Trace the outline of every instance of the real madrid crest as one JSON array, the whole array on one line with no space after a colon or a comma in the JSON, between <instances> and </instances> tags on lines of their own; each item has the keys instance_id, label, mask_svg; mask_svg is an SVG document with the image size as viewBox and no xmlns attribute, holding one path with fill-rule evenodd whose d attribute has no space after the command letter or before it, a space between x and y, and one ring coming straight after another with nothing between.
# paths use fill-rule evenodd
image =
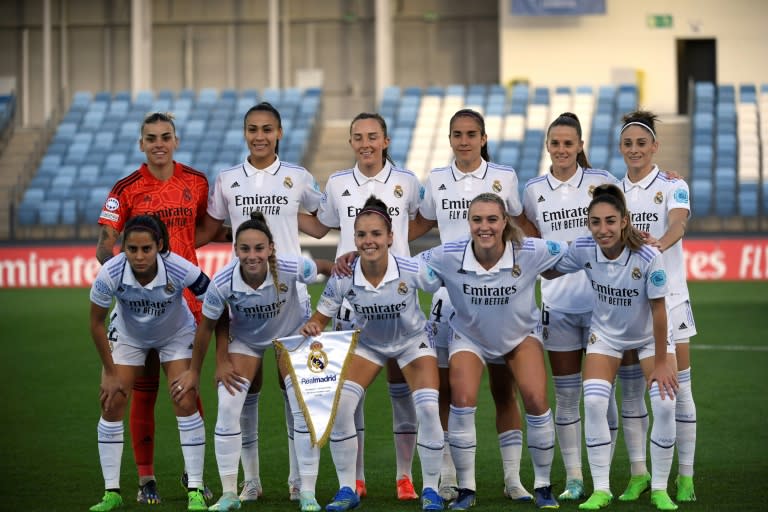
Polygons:
<instances>
[{"instance_id":1,"label":"real madrid crest","mask_svg":"<svg viewBox=\"0 0 768 512\"><path fill-rule=\"evenodd\" d=\"M284 283L279 283L278 288L281 294L282 293L287 293L288 291L288 286Z\"/></svg>"},{"instance_id":2,"label":"real madrid crest","mask_svg":"<svg viewBox=\"0 0 768 512\"><path fill-rule=\"evenodd\" d=\"M398 293L401 295L406 295L408 292L408 288L405 282L400 282L398 288Z\"/></svg>"},{"instance_id":3,"label":"real madrid crest","mask_svg":"<svg viewBox=\"0 0 768 512\"><path fill-rule=\"evenodd\" d=\"M492 188L493 192L498 193L500 193L502 190L502 186L499 180L494 180L494 181L491 188Z\"/></svg>"},{"instance_id":4,"label":"real madrid crest","mask_svg":"<svg viewBox=\"0 0 768 512\"><path fill-rule=\"evenodd\" d=\"M293 183L291 178L289 176L285 178L283 183L284 187L288 188L289 189L293 187Z\"/></svg>"},{"instance_id":5,"label":"real madrid crest","mask_svg":"<svg viewBox=\"0 0 768 512\"><path fill-rule=\"evenodd\" d=\"M631 275L634 280L640 280L642 276L641 270L637 267L633 268Z\"/></svg>"},{"instance_id":6,"label":"real madrid crest","mask_svg":"<svg viewBox=\"0 0 768 512\"><path fill-rule=\"evenodd\" d=\"M517 278L518 277L521 275L521 270L518 264L515 264L512 269L511 272L513 277Z\"/></svg>"},{"instance_id":7,"label":"real madrid crest","mask_svg":"<svg viewBox=\"0 0 768 512\"><path fill-rule=\"evenodd\" d=\"M595 185L590 185L588 188L588 194L591 198L593 195L594 191L596 187Z\"/></svg>"},{"instance_id":8,"label":"real madrid crest","mask_svg":"<svg viewBox=\"0 0 768 512\"><path fill-rule=\"evenodd\" d=\"M597 340L597 337L595 333L591 333L589 337L588 343L590 344L594 344Z\"/></svg>"},{"instance_id":9,"label":"real madrid crest","mask_svg":"<svg viewBox=\"0 0 768 512\"><path fill-rule=\"evenodd\" d=\"M657 204L661 204L663 201L663 193L660 191L659 191L655 194L654 198L654 202Z\"/></svg>"},{"instance_id":10,"label":"real madrid crest","mask_svg":"<svg viewBox=\"0 0 768 512\"><path fill-rule=\"evenodd\" d=\"M401 186L399 185L395 185L394 190L394 196L397 198L401 198L403 195L403 190Z\"/></svg>"},{"instance_id":11,"label":"real madrid crest","mask_svg":"<svg viewBox=\"0 0 768 512\"><path fill-rule=\"evenodd\" d=\"M328 355L323 351L323 344L315 340L310 346L310 351L308 357L307 366L310 371L314 373L322 373L328 365Z\"/></svg>"},{"instance_id":12,"label":"real madrid crest","mask_svg":"<svg viewBox=\"0 0 768 512\"><path fill-rule=\"evenodd\" d=\"M173 294L175 291L175 289L172 283L170 282L169 281L165 287L165 291L170 294Z\"/></svg>"}]
</instances>

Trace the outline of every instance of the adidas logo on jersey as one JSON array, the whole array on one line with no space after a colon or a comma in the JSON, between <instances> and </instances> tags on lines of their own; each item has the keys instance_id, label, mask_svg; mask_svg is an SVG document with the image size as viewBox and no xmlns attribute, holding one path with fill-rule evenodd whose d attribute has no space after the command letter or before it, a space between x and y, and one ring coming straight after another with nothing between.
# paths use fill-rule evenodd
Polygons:
<instances>
[{"instance_id":1,"label":"adidas logo on jersey","mask_svg":"<svg viewBox=\"0 0 768 512\"><path fill-rule=\"evenodd\" d=\"M441 184L438 188L438 190L446 190L446 188L445 184Z\"/></svg>"},{"instance_id":2,"label":"adidas logo on jersey","mask_svg":"<svg viewBox=\"0 0 768 512\"><path fill-rule=\"evenodd\" d=\"M591 269L592 267L590 263L591 262L586 262L585 264L585 268L587 268Z\"/></svg>"},{"instance_id":3,"label":"adidas logo on jersey","mask_svg":"<svg viewBox=\"0 0 768 512\"><path fill-rule=\"evenodd\" d=\"M678 329L683 330L688 328L688 327L684 322L682 323L681 323L679 327L678 328Z\"/></svg>"},{"instance_id":4,"label":"adidas logo on jersey","mask_svg":"<svg viewBox=\"0 0 768 512\"><path fill-rule=\"evenodd\" d=\"M423 342L419 345L419 349L426 349L429 347Z\"/></svg>"},{"instance_id":5,"label":"adidas logo on jersey","mask_svg":"<svg viewBox=\"0 0 768 512\"><path fill-rule=\"evenodd\" d=\"M240 187L239 183L238 182L234 182L234 184L233 182L230 188L235 188Z\"/></svg>"},{"instance_id":6,"label":"adidas logo on jersey","mask_svg":"<svg viewBox=\"0 0 768 512\"><path fill-rule=\"evenodd\" d=\"M349 197L351 195L349 191L346 188L342 194L342 197Z\"/></svg>"},{"instance_id":7,"label":"adidas logo on jersey","mask_svg":"<svg viewBox=\"0 0 768 512\"><path fill-rule=\"evenodd\" d=\"M545 198L544 197L540 195L537 201L537 202L541 203L539 202L545 202Z\"/></svg>"}]
</instances>

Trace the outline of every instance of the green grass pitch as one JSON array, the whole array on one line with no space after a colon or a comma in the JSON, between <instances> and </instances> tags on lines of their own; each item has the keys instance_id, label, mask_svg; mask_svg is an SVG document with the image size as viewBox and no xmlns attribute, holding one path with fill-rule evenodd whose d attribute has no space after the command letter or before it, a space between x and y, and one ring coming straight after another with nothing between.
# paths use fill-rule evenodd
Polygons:
<instances>
[{"instance_id":1,"label":"green grass pitch","mask_svg":"<svg viewBox=\"0 0 768 512\"><path fill-rule=\"evenodd\" d=\"M98 417L99 362L88 332L88 289L10 290L0 290L0 310L2 398L0 405L0 510L39 511L86 511L103 493L95 436ZM768 366L768 344L765 337L768 291L767 283L692 283L691 292L699 335L695 338L692 352L694 393L698 411L698 438L695 478L698 502L680 506L680 510L702 511L737 510L765 510L766 480L768 476L767 381L763 373ZM390 408L382 375L370 389L366 403L366 461L369 496L363 501L362 511L419 511L417 502L402 503L395 500L395 473ZM260 408L261 475L265 490L264 500L243 506L244 510L281 511L298 509L298 505L287 501L287 453L282 401L278 391L273 359L267 356L264 388ZM534 510L533 505L513 505L503 498L500 457L493 422L493 408L487 389L482 392L477 417L478 439L477 470L478 510ZM156 472L163 503L152 510L186 510L186 497L177 480L183 467L176 426L166 392L161 391L157 407ZM217 407L212 374L213 356L209 353L203 378L203 397L207 430L206 479L218 498L220 488L212 438ZM135 503L136 476L130 444L126 441L122 469L124 511L146 508ZM327 447L323 454L317 490L320 503L328 502L338 485ZM629 473L626 452L620 438L612 470L612 487L615 495L622 491ZM564 486L564 470L557 454L551 477L556 493ZM653 510L645 496L636 504L614 503L609 510ZM531 463L524 449L522 479L529 489L532 479ZM420 480L417 461L413 467L417 488ZM561 510L577 510L576 504L562 504Z\"/></svg>"}]
</instances>

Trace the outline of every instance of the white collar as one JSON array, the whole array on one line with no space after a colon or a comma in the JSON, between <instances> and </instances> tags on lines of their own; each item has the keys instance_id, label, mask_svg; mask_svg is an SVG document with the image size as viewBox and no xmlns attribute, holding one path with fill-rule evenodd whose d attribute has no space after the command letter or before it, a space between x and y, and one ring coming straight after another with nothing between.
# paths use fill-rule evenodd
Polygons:
<instances>
[{"instance_id":1,"label":"white collar","mask_svg":"<svg viewBox=\"0 0 768 512\"><path fill-rule=\"evenodd\" d=\"M382 288L387 283L397 279L400 277L399 268L395 259L391 252L388 255L387 269L383 278L378 286L374 286L364 277L362 270L359 257L357 259L354 271L353 284L364 287L368 291L375 291Z\"/></svg>"},{"instance_id":2,"label":"white collar","mask_svg":"<svg viewBox=\"0 0 768 512\"><path fill-rule=\"evenodd\" d=\"M615 259L610 259L607 257L605 255L597 242L595 246L596 250L596 261L599 263L611 264L616 265L625 265L628 263L630 255L630 249L626 245L623 249L621 254Z\"/></svg>"},{"instance_id":3,"label":"white collar","mask_svg":"<svg viewBox=\"0 0 768 512\"><path fill-rule=\"evenodd\" d=\"M252 294L273 286L273 282L270 271L269 265L267 262L267 272L266 277L262 284L256 289L255 289L244 281L242 276L240 263L238 259L233 269L232 286L233 291Z\"/></svg>"},{"instance_id":4,"label":"white collar","mask_svg":"<svg viewBox=\"0 0 768 512\"><path fill-rule=\"evenodd\" d=\"M555 177L550 168L550 172L546 176L549 184L552 190L555 190L562 186L568 186L574 188L578 188L582 181L583 177L583 170L580 165L577 164L577 168L576 171L572 177L565 181L562 181Z\"/></svg>"},{"instance_id":5,"label":"white collar","mask_svg":"<svg viewBox=\"0 0 768 512\"><path fill-rule=\"evenodd\" d=\"M472 249L473 241L470 239L466 247L462 264L462 269L466 271L470 271L480 275L488 275L497 273L503 269L513 268L515 263L513 246L511 241L506 242L504 251L501 257L493 267L489 269L485 269L477 260Z\"/></svg>"},{"instance_id":6,"label":"white collar","mask_svg":"<svg viewBox=\"0 0 768 512\"><path fill-rule=\"evenodd\" d=\"M157 273L151 282L146 285L143 285L138 282L126 256L122 279L122 283L132 287L151 289L168 285L167 284L167 276L164 259L159 253L156 257L157 265Z\"/></svg>"},{"instance_id":7,"label":"white collar","mask_svg":"<svg viewBox=\"0 0 768 512\"><path fill-rule=\"evenodd\" d=\"M376 181L382 183L386 183L391 173L391 165L389 161L385 161L384 167L376 174L371 177L366 176L360 171L359 167L356 163L353 169L354 178L358 185L362 185L368 182L372 181Z\"/></svg>"},{"instance_id":8,"label":"white collar","mask_svg":"<svg viewBox=\"0 0 768 512\"><path fill-rule=\"evenodd\" d=\"M281 163L279 156L276 156L275 161L264 169L260 169L254 166L249 162L247 156L246 158L243 167L246 176L250 177L259 172L265 172L270 174L275 175L280 167Z\"/></svg>"},{"instance_id":9,"label":"white collar","mask_svg":"<svg viewBox=\"0 0 768 512\"><path fill-rule=\"evenodd\" d=\"M454 157L451 164L451 167L455 181L459 181L463 179L472 177L478 179L484 179L487 171L488 165L486 161L482 157L479 165L476 169L472 171L467 173L462 171L457 167L456 162Z\"/></svg>"},{"instance_id":10,"label":"white collar","mask_svg":"<svg viewBox=\"0 0 768 512\"><path fill-rule=\"evenodd\" d=\"M650 173L639 181L637 182L632 182L629 178L628 174L624 176L623 183L623 187L625 192L631 190L632 188L639 187L643 189L647 189L656 178L659 174L660 170L657 165L654 165Z\"/></svg>"}]
</instances>

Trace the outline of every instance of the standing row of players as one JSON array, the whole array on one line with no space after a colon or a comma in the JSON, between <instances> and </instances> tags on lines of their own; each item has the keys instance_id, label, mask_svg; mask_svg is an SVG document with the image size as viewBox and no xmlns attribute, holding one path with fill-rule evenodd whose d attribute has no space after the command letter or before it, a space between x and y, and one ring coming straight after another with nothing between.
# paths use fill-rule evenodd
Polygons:
<instances>
[{"instance_id":1,"label":"standing row of players","mask_svg":"<svg viewBox=\"0 0 768 512\"><path fill-rule=\"evenodd\" d=\"M407 242L437 224L443 243L466 235L470 199L484 192L495 193L527 233L567 242L587 233L586 210L594 186L615 180L606 172L588 169L578 121L572 114L559 117L548 129L547 148L552 158L551 172L528 183L522 205L517 195L517 180L513 169L488 162L483 116L469 110L458 111L451 121L449 138L455 157L451 166L431 172L423 189L411 172L397 168L387 158L388 139L384 120L374 114L362 114L351 123L350 140L357 162L354 168L332 175L323 196L305 169L280 161L277 154L282 132L279 113L268 104L259 104L245 115L245 136L250 152L245 162L219 174L206 210L207 184L203 175L172 160L178 142L171 117L153 113L143 124L140 144L147 157L146 165L114 186L100 218L103 229L98 251L100 260L106 261L127 219L141 213L157 214L168 225L174 250L194 262L194 247L227 234L220 227L228 217L235 231L254 209L264 213L281 257L299 258L298 230L320 237L331 228L341 229L340 253L354 248L355 222L366 198L372 194L384 199L392 225L394 255L408 256ZM581 359L588 337L592 287L583 272L544 284L541 334L554 371L557 401L554 422L566 466L567 485L560 499L581 499L584 495L580 456ZM476 399L472 392L487 362L490 371L505 478L505 494L513 499L532 499L518 479L522 443L521 420L515 395L513 374L500 353L490 357L465 350L448 350L449 339L459 337L446 322L454 314L447 293L437 293L432 306L431 333L435 335L439 355L441 411L445 439L450 438L451 423L473 422ZM657 147L653 116L636 112L626 118L620 143L629 169L623 184L635 220L644 219L656 245L670 255L678 251L688 212L687 187L681 180L669 178L651 163ZM680 261L666 261L674 286L667 302L671 305L672 325L683 333L677 343L681 373L677 415L680 446L679 500L693 499L692 466L695 437L695 409L690 394L690 368L686 342L694 330ZM239 353L259 361L263 353L239 352L221 342L217 351L217 378L230 393L246 381L252 387L241 405L242 455L246 485L239 499L256 499L261 492L256 434L261 364L238 365ZM619 371L624 391L622 410L632 465L632 479L621 499L636 499L651 483L645 467L645 380L641 371L629 361ZM410 470L419 422L409 388L396 364L387 363L394 414L398 494L401 499L415 499ZM449 451L445 450L440 478L442 496L452 500L451 508L462 509L474 504L474 462L459 454L456 474ZM364 495L362 405L354 416L358 441L354 496ZM150 456L148 464L140 465L139 502L159 502ZM300 491L315 491L311 475L304 476L293 461L289 478L291 497L302 499ZM557 504L548 488L549 480L536 474L536 502L543 506ZM136 435L144 418L150 418L154 404L132 415L133 439L152 440L152 434ZM220 472L226 493L233 493L238 459ZM348 304L341 304L336 320L337 326L355 326ZM188 481L191 509L204 487L197 475ZM290 440L298 436L289 404L285 407ZM153 384L134 387L134 404L138 393L157 392L156 371ZM448 365L455 376L464 373L450 400ZM608 406L608 424L617 429L616 408ZM528 416L529 444L533 425L551 420ZM344 510L355 505L355 497L345 497L346 503L328 510ZM618 307L620 299L607 292L605 300ZM302 509L314 511L315 504L301 502ZM106 498L96 510L110 510ZM299 215L300 207L318 216ZM309 314L305 289L301 298ZM470 438L459 443L474 448ZM134 442L134 452L145 447ZM564 285L564 279L582 280ZM606 490L603 481L594 490ZM682 423L689 431L680 436Z\"/></svg>"}]
</instances>

